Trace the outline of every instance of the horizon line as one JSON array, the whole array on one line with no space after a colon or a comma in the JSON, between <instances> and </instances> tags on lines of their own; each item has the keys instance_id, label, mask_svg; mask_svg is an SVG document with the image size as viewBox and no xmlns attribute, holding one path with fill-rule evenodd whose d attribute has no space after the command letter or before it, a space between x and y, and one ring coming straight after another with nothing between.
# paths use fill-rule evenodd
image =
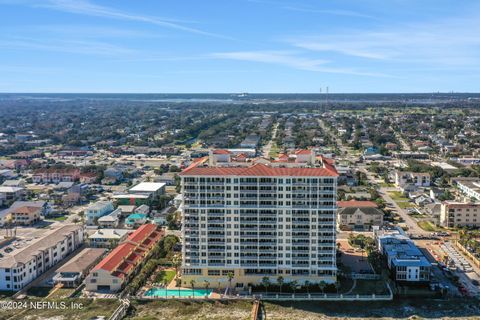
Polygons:
<instances>
[{"instance_id":1,"label":"horizon line","mask_svg":"<svg viewBox=\"0 0 480 320\"><path fill-rule=\"evenodd\" d=\"M293 95L291 94L308 95L306 94L313 95L312 94L316 95L349 94L480 94L480 92L462 91L435 91L401 92L327 92L329 93L323 92L245 92L247 91L241 92L242 91L234 92L39 92L6 92L0 91L0 94L106 94L152 94L195 94L199 95L218 94L227 94L232 95L245 94L249 95L260 94L278 94L276 95L286 94Z\"/></svg>"}]
</instances>

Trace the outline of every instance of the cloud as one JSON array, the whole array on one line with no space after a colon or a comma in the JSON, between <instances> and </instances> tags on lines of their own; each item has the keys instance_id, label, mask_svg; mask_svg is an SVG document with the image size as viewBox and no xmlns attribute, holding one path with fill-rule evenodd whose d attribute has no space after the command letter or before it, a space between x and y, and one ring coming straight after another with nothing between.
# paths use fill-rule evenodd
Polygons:
<instances>
[{"instance_id":1,"label":"cloud","mask_svg":"<svg viewBox=\"0 0 480 320\"><path fill-rule=\"evenodd\" d=\"M80 54L111 56L118 56L131 55L137 53L135 50L107 43L96 41L63 40L43 40L24 38L12 38L10 39L4 39L0 40L0 48L9 49L16 49L37 50L61 52Z\"/></svg>"},{"instance_id":2,"label":"cloud","mask_svg":"<svg viewBox=\"0 0 480 320\"><path fill-rule=\"evenodd\" d=\"M306 58L299 56L298 52L290 51L237 51L235 52L224 52L214 53L210 55L212 58L256 62L281 65L300 70L326 73L345 74L362 76L381 77L391 77L388 75L380 73L365 72L353 69L331 67L327 65L331 62L327 60Z\"/></svg>"},{"instance_id":3,"label":"cloud","mask_svg":"<svg viewBox=\"0 0 480 320\"><path fill-rule=\"evenodd\" d=\"M76 14L130 21L141 22L167 28L174 29L190 33L213 37L227 39L232 39L229 37L218 34L207 32L199 29L186 26L174 19L154 17L129 13L109 7L97 5L87 0L48 0L43 2L23 1L3 1L3 3L11 4L20 3L27 4L31 6L44 8Z\"/></svg>"},{"instance_id":4,"label":"cloud","mask_svg":"<svg viewBox=\"0 0 480 320\"><path fill-rule=\"evenodd\" d=\"M309 13L313 13L324 14L340 16L351 17L363 18L370 19L376 19L375 17L358 12L349 10L337 10L319 9L303 7L299 7L293 6L287 5L289 6L284 6L283 9L294 11Z\"/></svg>"},{"instance_id":5,"label":"cloud","mask_svg":"<svg viewBox=\"0 0 480 320\"><path fill-rule=\"evenodd\" d=\"M268 0L247 0L247 2L262 4L272 6L272 5L284 10L301 12L318 14L322 14L340 16L361 18L372 19L376 19L375 17L370 15L364 14L360 12L350 10L334 9L318 9L317 7L307 6L299 6L295 3L284 2L280 1Z\"/></svg>"},{"instance_id":6,"label":"cloud","mask_svg":"<svg viewBox=\"0 0 480 320\"><path fill-rule=\"evenodd\" d=\"M385 60L391 63L421 63L431 66L464 66L474 64L480 64L480 24L478 23L480 16L473 15L468 17L445 19L438 21L398 25L361 30L345 30L334 35L312 35L283 38L286 42L295 47L312 51L339 53L343 55L373 60Z\"/></svg>"}]
</instances>

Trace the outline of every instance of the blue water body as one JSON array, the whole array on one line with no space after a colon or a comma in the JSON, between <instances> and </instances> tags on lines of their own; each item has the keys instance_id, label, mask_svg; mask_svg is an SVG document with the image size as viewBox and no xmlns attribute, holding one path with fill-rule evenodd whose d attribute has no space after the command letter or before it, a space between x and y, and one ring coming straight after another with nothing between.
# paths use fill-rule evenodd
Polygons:
<instances>
[{"instance_id":1,"label":"blue water body","mask_svg":"<svg viewBox=\"0 0 480 320\"><path fill-rule=\"evenodd\" d=\"M202 94L172 94L166 93L162 94L158 93L144 94L117 94L101 93L103 94L77 93L0 93L0 100L48 100L60 102L64 101L87 100L122 100L142 102L159 102L182 103L186 102L205 103L231 103L254 102L285 102L289 101L306 102L316 102L325 101L328 97L328 101L349 102L359 101L368 102L392 102L397 101L425 103L427 104L441 101L470 100L480 100L480 93L397 93L391 94L385 93L371 94L357 94L353 93L345 94L326 94L313 93L307 94L266 94L268 93L256 94L222 93Z\"/></svg>"},{"instance_id":2,"label":"blue water body","mask_svg":"<svg viewBox=\"0 0 480 320\"><path fill-rule=\"evenodd\" d=\"M202 297L209 296L212 292L214 290L196 289L192 290L188 289L181 290L173 289L153 288L148 290L145 294L145 296L154 297L190 297L188 296Z\"/></svg>"}]
</instances>

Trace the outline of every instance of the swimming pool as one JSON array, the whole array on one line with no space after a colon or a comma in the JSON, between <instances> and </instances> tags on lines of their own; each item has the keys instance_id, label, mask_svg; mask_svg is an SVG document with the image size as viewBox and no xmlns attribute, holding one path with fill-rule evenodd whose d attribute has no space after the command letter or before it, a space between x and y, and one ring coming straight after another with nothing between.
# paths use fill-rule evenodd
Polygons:
<instances>
[{"instance_id":1,"label":"swimming pool","mask_svg":"<svg viewBox=\"0 0 480 320\"><path fill-rule=\"evenodd\" d=\"M196 289L193 290L189 289L180 289L182 290L174 289L153 288L148 290L145 294L145 296L152 297L190 297L202 297L209 296L212 292L214 290Z\"/></svg>"}]
</instances>

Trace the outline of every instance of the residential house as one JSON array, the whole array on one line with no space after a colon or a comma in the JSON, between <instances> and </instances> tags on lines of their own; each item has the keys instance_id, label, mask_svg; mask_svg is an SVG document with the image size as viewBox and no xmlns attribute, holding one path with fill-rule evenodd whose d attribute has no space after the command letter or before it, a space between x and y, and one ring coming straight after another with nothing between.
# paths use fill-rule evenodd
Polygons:
<instances>
[{"instance_id":1,"label":"residential house","mask_svg":"<svg viewBox=\"0 0 480 320\"><path fill-rule=\"evenodd\" d=\"M378 209L378 205L374 202L370 201L337 201L337 228L340 230L371 231L373 226L379 226L383 225L383 220L384 214L382 210Z\"/></svg>"},{"instance_id":2,"label":"residential house","mask_svg":"<svg viewBox=\"0 0 480 320\"><path fill-rule=\"evenodd\" d=\"M86 173L81 173L79 179L81 184L92 184L96 182L97 178L97 173L91 172L84 172Z\"/></svg>"},{"instance_id":3,"label":"residential house","mask_svg":"<svg viewBox=\"0 0 480 320\"><path fill-rule=\"evenodd\" d=\"M395 171L395 182L396 186L400 188L403 192L407 192L414 191L419 187L430 187L430 173L422 173L402 171Z\"/></svg>"},{"instance_id":4,"label":"residential house","mask_svg":"<svg viewBox=\"0 0 480 320\"><path fill-rule=\"evenodd\" d=\"M19 187L3 186L4 185L0 186L0 206L4 206L12 204L15 201L22 199L25 195L25 190L23 187Z\"/></svg>"},{"instance_id":5,"label":"residential house","mask_svg":"<svg viewBox=\"0 0 480 320\"><path fill-rule=\"evenodd\" d=\"M88 242L91 247L108 248L112 248L117 247L118 243L123 242L132 231L133 230L119 229L98 229L88 236Z\"/></svg>"},{"instance_id":6,"label":"residential house","mask_svg":"<svg viewBox=\"0 0 480 320\"><path fill-rule=\"evenodd\" d=\"M103 184L114 184L119 182L124 179L123 178L124 171L120 168L111 167L104 170L104 178L102 181Z\"/></svg>"},{"instance_id":7,"label":"residential house","mask_svg":"<svg viewBox=\"0 0 480 320\"><path fill-rule=\"evenodd\" d=\"M135 213L128 216L125 221L125 226L129 228L136 228L145 223L146 223L147 219L147 215L145 214L144 214Z\"/></svg>"},{"instance_id":8,"label":"residential house","mask_svg":"<svg viewBox=\"0 0 480 320\"><path fill-rule=\"evenodd\" d=\"M96 224L97 220L97 219L110 213L114 210L114 207L111 201L99 201L91 205L86 209L85 214L87 225L92 225Z\"/></svg>"},{"instance_id":9,"label":"residential house","mask_svg":"<svg viewBox=\"0 0 480 320\"><path fill-rule=\"evenodd\" d=\"M97 224L102 228L115 228L119 225L120 219L120 217L122 213L121 209L118 209L118 208L113 211L112 212L97 219Z\"/></svg>"},{"instance_id":10,"label":"residential house","mask_svg":"<svg viewBox=\"0 0 480 320\"><path fill-rule=\"evenodd\" d=\"M104 254L105 254L106 250L101 248L85 248L73 258L67 262L67 263L56 270L54 275L53 280L56 285L61 284L63 288L75 288L80 285L82 281L86 276L93 266L98 263Z\"/></svg>"}]
</instances>

